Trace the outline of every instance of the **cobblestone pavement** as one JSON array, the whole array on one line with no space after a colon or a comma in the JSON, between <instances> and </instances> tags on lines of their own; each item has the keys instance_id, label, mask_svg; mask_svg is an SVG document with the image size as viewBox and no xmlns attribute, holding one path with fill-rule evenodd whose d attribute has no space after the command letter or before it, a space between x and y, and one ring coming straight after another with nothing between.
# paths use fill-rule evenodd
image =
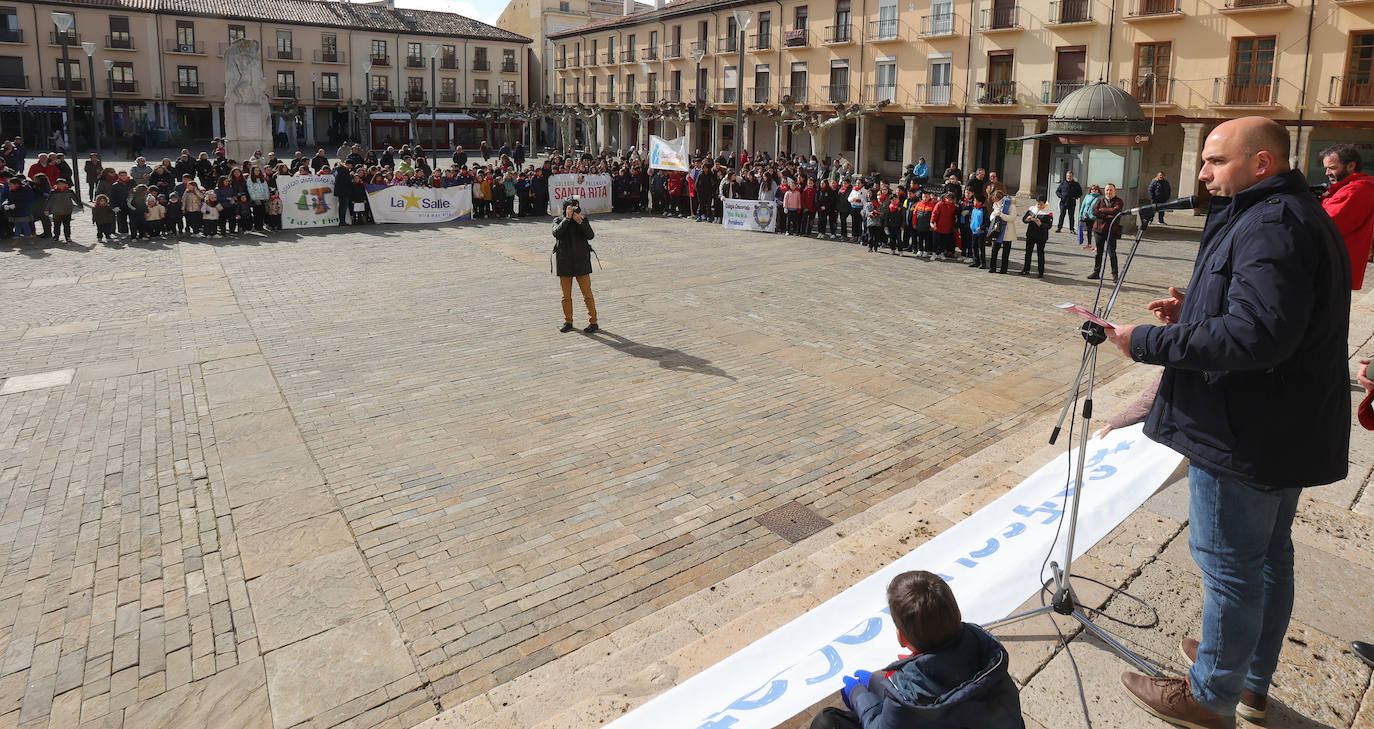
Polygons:
<instances>
[{"instance_id":1,"label":"cobblestone pavement","mask_svg":"<svg viewBox=\"0 0 1374 729\"><path fill-rule=\"evenodd\" d=\"M651 216L595 219L601 268L593 276L603 333L562 335L545 219L418 228L402 226L120 246L0 247L0 565L0 727L407 727L573 651L789 546L754 517L794 500L836 523L906 490L1057 407L1077 367L1076 321L1048 304L1091 299L1090 260L1066 234L1052 238L1048 279L988 275L955 263L873 254L844 243L722 231L719 227ZM1120 305L1136 310L1166 285L1186 282L1195 245L1188 232L1144 249ZM1116 375L1126 363L1104 356L1100 374ZM82 215L76 238L89 245L95 234Z\"/></svg>"}]
</instances>

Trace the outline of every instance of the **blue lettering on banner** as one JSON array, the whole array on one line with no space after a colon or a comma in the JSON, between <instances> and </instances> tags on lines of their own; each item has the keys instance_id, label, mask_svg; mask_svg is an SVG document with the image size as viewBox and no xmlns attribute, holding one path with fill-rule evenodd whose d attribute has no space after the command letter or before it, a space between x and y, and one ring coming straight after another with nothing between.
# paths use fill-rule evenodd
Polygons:
<instances>
[{"instance_id":1,"label":"blue lettering on banner","mask_svg":"<svg viewBox=\"0 0 1374 729\"><path fill-rule=\"evenodd\" d=\"M877 617L870 617L863 623L864 628L856 635L851 631L836 638L834 642L849 645L858 645L869 641L876 637L880 634L882 627L882 619Z\"/></svg>"},{"instance_id":2,"label":"blue lettering on banner","mask_svg":"<svg viewBox=\"0 0 1374 729\"><path fill-rule=\"evenodd\" d=\"M806 684L811 685L830 679L839 674L843 667L843 661L834 647L829 645L825 645L818 651L827 661L827 668L825 672L813 677L809 677L805 679Z\"/></svg>"}]
</instances>

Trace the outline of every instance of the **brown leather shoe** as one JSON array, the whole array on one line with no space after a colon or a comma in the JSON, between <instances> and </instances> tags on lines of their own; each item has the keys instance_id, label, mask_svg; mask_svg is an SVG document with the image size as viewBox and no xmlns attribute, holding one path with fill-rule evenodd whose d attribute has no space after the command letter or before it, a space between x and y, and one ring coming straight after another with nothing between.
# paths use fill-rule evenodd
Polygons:
<instances>
[{"instance_id":1,"label":"brown leather shoe","mask_svg":"<svg viewBox=\"0 0 1374 729\"><path fill-rule=\"evenodd\" d=\"M1248 689L1243 689L1237 709L1237 714L1253 723L1260 723L1265 720L1267 711L1267 696L1256 693ZM1197 640L1185 637L1181 641L1179 647L1180 652L1190 666L1195 663L1200 644Z\"/></svg>"},{"instance_id":2,"label":"brown leather shoe","mask_svg":"<svg viewBox=\"0 0 1374 729\"><path fill-rule=\"evenodd\" d=\"M1198 704L1193 697L1187 680L1176 678L1155 678L1126 671L1121 677L1122 684L1135 702L1149 713L1171 724L1189 729L1235 729L1234 717L1221 716Z\"/></svg>"}]
</instances>

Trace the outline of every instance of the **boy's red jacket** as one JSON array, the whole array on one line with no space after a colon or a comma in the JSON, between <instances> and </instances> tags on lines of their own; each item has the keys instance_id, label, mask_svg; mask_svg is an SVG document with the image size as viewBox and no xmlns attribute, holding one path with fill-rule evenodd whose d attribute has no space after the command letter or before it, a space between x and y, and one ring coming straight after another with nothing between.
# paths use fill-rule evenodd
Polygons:
<instances>
[{"instance_id":1,"label":"boy's red jacket","mask_svg":"<svg viewBox=\"0 0 1374 729\"><path fill-rule=\"evenodd\" d=\"M944 234L953 232L958 210L957 206L947 200L941 199L934 207L931 219L931 226L934 231Z\"/></svg>"}]
</instances>

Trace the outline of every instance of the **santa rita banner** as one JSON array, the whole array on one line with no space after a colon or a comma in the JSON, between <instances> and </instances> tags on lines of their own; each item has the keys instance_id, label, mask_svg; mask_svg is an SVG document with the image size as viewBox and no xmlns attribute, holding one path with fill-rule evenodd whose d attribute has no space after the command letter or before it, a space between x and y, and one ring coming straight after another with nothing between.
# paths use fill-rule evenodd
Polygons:
<instances>
[{"instance_id":1,"label":"santa rita banner","mask_svg":"<svg viewBox=\"0 0 1374 729\"><path fill-rule=\"evenodd\" d=\"M439 188L367 185L368 201L374 220L380 223L435 223L472 218L472 198L470 185Z\"/></svg>"},{"instance_id":2,"label":"santa rita banner","mask_svg":"<svg viewBox=\"0 0 1374 729\"><path fill-rule=\"evenodd\" d=\"M688 170L688 164L686 150L686 138L683 137L670 141L655 135L650 135L650 168L680 171Z\"/></svg>"},{"instance_id":3,"label":"santa rita banner","mask_svg":"<svg viewBox=\"0 0 1374 729\"><path fill-rule=\"evenodd\" d=\"M771 201L763 201L725 198L723 202L722 226L726 228L767 232L775 232L778 223L775 204Z\"/></svg>"},{"instance_id":4,"label":"santa rita banner","mask_svg":"<svg viewBox=\"0 0 1374 729\"><path fill-rule=\"evenodd\" d=\"M561 213L563 200L572 197L578 198L580 207L584 213L605 213L611 211L611 177L606 175L554 174L549 177L549 215L557 215Z\"/></svg>"},{"instance_id":5,"label":"santa rita banner","mask_svg":"<svg viewBox=\"0 0 1374 729\"><path fill-rule=\"evenodd\" d=\"M337 226L339 219L339 203L333 191L334 177L312 176L283 176L278 178L278 190L282 205L282 228L293 229Z\"/></svg>"}]
</instances>

